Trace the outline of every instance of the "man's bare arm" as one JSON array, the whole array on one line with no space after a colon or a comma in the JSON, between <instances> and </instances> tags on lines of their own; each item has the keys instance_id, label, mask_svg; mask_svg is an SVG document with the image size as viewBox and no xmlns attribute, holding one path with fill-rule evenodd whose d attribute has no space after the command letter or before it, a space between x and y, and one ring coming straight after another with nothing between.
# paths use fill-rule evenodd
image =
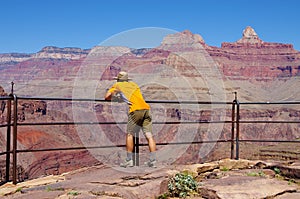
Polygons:
<instances>
[{"instance_id":1,"label":"man's bare arm","mask_svg":"<svg viewBox=\"0 0 300 199\"><path fill-rule=\"evenodd\" d=\"M112 93L108 91L107 92L105 96L105 100L106 100L110 101L112 97Z\"/></svg>"}]
</instances>

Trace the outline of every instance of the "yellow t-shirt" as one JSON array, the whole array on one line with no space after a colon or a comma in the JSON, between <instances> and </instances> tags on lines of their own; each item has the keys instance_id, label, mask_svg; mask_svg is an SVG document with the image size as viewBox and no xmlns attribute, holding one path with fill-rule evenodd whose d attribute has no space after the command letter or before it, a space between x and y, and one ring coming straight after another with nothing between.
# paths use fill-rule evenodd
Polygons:
<instances>
[{"instance_id":1,"label":"yellow t-shirt","mask_svg":"<svg viewBox=\"0 0 300 199\"><path fill-rule=\"evenodd\" d=\"M131 103L131 105L129 105L129 112L132 112L136 110L145 110L143 109L149 110L150 108L150 107L145 101L143 97L139 87L136 83L132 82L133 81L128 82L124 81L126 82L116 82L109 90L109 92L113 93L115 91L121 91Z\"/></svg>"}]
</instances>

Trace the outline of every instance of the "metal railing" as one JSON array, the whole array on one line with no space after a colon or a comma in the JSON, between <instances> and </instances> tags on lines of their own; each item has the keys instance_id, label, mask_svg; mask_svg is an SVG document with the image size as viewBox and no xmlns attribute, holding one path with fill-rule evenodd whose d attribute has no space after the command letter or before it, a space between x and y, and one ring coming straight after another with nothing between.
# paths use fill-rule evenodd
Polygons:
<instances>
[{"instance_id":1,"label":"metal railing","mask_svg":"<svg viewBox=\"0 0 300 199\"><path fill-rule=\"evenodd\" d=\"M295 124L300 124L300 118L298 118L298 120L270 120L242 120L240 119L241 107L246 105L251 106L258 105L262 106L281 105L300 105L300 101L293 101L287 102L289 101L279 102L240 102L236 99L236 105L237 109L236 114L236 122L235 120L236 126L236 138L235 142L236 146L236 159L239 159L239 156L240 152L239 147L241 142L269 143L300 143L300 140L281 140L271 139L273 140L267 139L261 139L257 140L253 139L240 139L240 125L243 124L282 124L286 123Z\"/></svg>"},{"instance_id":2,"label":"metal railing","mask_svg":"<svg viewBox=\"0 0 300 199\"><path fill-rule=\"evenodd\" d=\"M17 184L17 156L19 153L36 152L54 151L77 150L94 149L116 147L125 147L125 145L101 146L90 146L68 147L41 149L18 149L17 146L18 126L51 125L96 125L121 124L118 122L33 122L18 122L18 100L33 100L56 101L69 101L73 102L77 101L84 102L93 102L108 103L104 100L88 99L56 98L30 97L18 97L14 94L9 95L11 96L0 97L0 101L6 101L7 107L6 106L7 113L6 124L1 124L0 128L7 128L6 135L6 151L0 153L0 156L6 155L6 169L5 182L10 181L10 166L12 161L12 180L13 184ZM182 142L160 143L155 143L158 145L169 145L192 144L198 144L228 142L230 143L230 159L239 159L240 147L240 142L293 142L300 143L300 141L278 140L240 140L240 125L247 123L300 123L300 121L252 121L240 120L240 111L242 105L258 105L283 104L287 105L290 104L299 105L300 102L257 102L247 103L239 102L236 97L232 102L211 102L189 101L147 101L148 103L153 104L197 104L195 105L204 104L210 105L217 104L231 106L231 120L207 121L208 120L185 121L180 121L162 122L154 121L153 124L182 124L205 123L209 124L212 123L227 123L231 124L231 139L202 141ZM148 144L139 143L139 135L134 135L134 159L135 165L139 166L139 146L145 146ZM12 160L10 159L12 154Z\"/></svg>"}]
</instances>

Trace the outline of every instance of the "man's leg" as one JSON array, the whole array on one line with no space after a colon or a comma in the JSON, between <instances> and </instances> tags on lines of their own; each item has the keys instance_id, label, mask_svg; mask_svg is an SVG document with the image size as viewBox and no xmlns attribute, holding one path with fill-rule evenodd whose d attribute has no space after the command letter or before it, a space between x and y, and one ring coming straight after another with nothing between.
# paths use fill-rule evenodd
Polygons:
<instances>
[{"instance_id":1,"label":"man's leg","mask_svg":"<svg viewBox=\"0 0 300 199\"><path fill-rule=\"evenodd\" d=\"M134 139L133 135L136 129L135 118L135 113L133 112L131 113L129 113L128 118L127 128L126 143L127 158L126 158L125 162L120 165L122 167L133 166L133 156L134 142L133 138Z\"/></svg>"},{"instance_id":2,"label":"man's leg","mask_svg":"<svg viewBox=\"0 0 300 199\"><path fill-rule=\"evenodd\" d=\"M147 138L150 154L149 159L149 161L144 164L146 164L150 167L152 167L156 168L156 143L152 135L152 133L145 133L145 137Z\"/></svg>"},{"instance_id":3,"label":"man's leg","mask_svg":"<svg viewBox=\"0 0 300 199\"><path fill-rule=\"evenodd\" d=\"M152 136L148 138L147 137L149 147L149 151L151 152L155 152L156 150L156 143L153 137Z\"/></svg>"},{"instance_id":4,"label":"man's leg","mask_svg":"<svg viewBox=\"0 0 300 199\"><path fill-rule=\"evenodd\" d=\"M133 152L134 144L133 139L133 135L128 133L127 132L126 141L126 147L127 153L132 153Z\"/></svg>"},{"instance_id":5,"label":"man's leg","mask_svg":"<svg viewBox=\"0 0 300 199\"><path fill-rule=\"evenodd\" d=\"M133 135L128 133L127 132L126 139L126 147L127 155L126 159L123 164L122 162L120 166L123 167L131 167L135 166L133 164L133 146L134 148Z\"/></svg>"},{"instance_id":6,"label":"man's leg","mask_svg":"<svg viewBox=\"0 0 300 199\"><path fill-rule=\"evenodd\" d=\"M150 167L156 167L156 143L153 137L152 130L152 117L150 111L151 110L145 110L144 120L142 125L143 129L144 135L146 138L147 139L150 153L149 161L145 163Z\"/></svg>"},{"instance_id":7,"label":"man's leg","mask_svg":"<svg viewBox=\"0 0 300 199\"><path fill-rule=\"evenodd\" d=\"M156 150L156 145L155 141L153 137L152 130L152 117L150 111L151 110L145 110L145 112L144 119L142 124L142 128L144 135L146 138L148 142L149 147L149 151L151 152L155 152Z\"/></svg>"},{"instance_id":8,"label":"man's leg","mask_svg":"<svg viewBox=\"0 0 300 199\"><path fill-rule=\"evenodd\" d=\"M139 131L139 127L137 125L137 118L136 112L130 112L128 116L127 129L126 144L126 148L127 152L131 152L132 154L134 147L134 134Z\"/></svg>"}]
</instances>

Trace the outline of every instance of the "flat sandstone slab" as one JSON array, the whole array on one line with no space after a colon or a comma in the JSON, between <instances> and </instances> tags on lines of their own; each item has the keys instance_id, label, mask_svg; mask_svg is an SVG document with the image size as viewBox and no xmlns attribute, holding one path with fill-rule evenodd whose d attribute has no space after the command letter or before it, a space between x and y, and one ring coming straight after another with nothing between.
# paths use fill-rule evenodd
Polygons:
<instances>
[{"instance_id":1,"label":"flat sandstone slab","mask_svg":"<svg viewBox=\"0 0 300 199\"><path fill-rule=\"evenodd\" d=\"M220 179L209 179L204 181L202 185L205 189L212 190L214 191L216 195L222 199L230 198L231 199L239 199L260 198L264 198L277 196L281 195L283 196L288 193L293 193L293 197L297 191L298 185L282 180L266 178L267 177L259 177L234 175L230 175Z\"/></svg>"}]
</instances>

